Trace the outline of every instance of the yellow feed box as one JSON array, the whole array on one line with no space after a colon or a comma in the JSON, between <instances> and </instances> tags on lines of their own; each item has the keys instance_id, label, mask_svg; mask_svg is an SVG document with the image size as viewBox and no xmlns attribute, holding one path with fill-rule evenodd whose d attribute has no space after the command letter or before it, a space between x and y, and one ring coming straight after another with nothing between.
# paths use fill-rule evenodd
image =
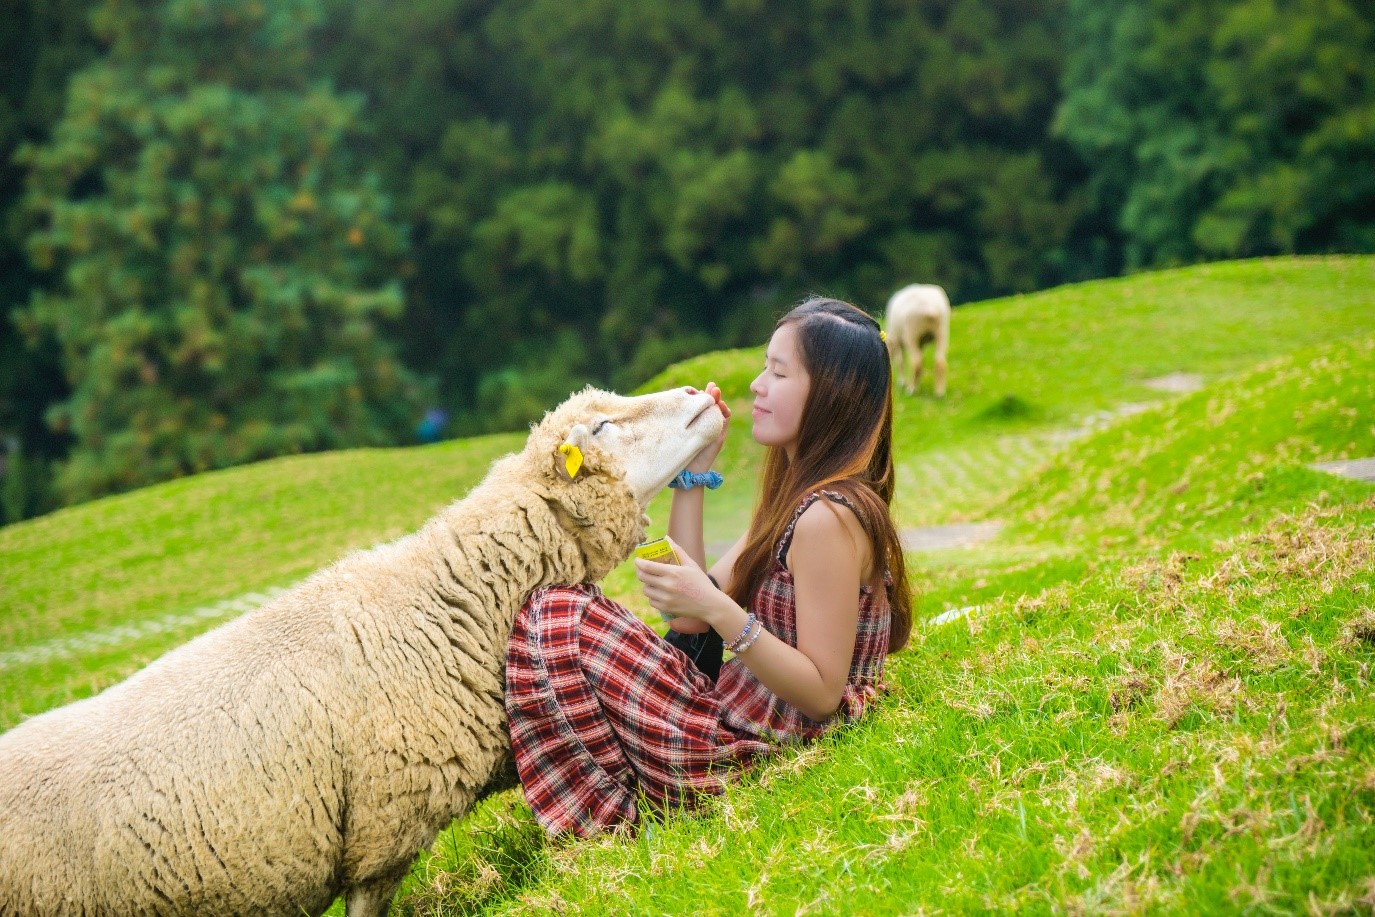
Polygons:
<instances>
[{"instance_id":1,"label":"yellow feed box","mask_svg":"<svg viewBox=\"0 0 1375 917\"><path fill-rule=\"evenodd\" d=\"M671 564L679 564L680 562L667 538L660 538L639 545L635 548L634 553L636 557L655 562Z\"/></svg>"},{"instance_id":2,"label":"yellow feed box","mask_svg":"<svg viewBox=\"0 0 1375 917\"><path fill-rule=\"evenodd\" d=\"M660 538L638 545L633 552L635 556L649 561L676 565L681 564L667 538ZM661 618L667 623L677 616L660 611Z\"/></svg>"}]
</instances>

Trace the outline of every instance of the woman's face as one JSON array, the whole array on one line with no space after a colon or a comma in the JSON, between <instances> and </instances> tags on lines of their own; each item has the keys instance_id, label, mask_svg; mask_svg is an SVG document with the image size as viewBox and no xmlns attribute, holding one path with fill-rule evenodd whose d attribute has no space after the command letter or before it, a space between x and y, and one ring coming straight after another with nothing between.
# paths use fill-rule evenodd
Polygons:
<instances>
[{"instance_id":1,"label":"woman's face","mask_svg":"<svg viewBox=\"0 0 1375 917\"><path fill-rule=\"evenodd\" d=\"M754 396L752 415L754 439L762 445L781 447L794 459L804 407L810 390L810 377L803 364L795 324L789 323L776 329L767 347L765 367L749 387Z\"/></svg>"}]
</instances>

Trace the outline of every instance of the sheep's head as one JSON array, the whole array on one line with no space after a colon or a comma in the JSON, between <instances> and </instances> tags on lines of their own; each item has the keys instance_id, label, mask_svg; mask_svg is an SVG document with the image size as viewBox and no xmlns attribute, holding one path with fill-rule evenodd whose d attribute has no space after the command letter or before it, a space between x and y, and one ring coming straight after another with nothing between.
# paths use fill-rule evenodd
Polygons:
<instances>
[{"instance_id":1,"label":"sheep's head","mask_svg":"<svg viewBox=\"0 0 1375 917\"><path fill-rule=\"evenodd\" d=\"M623 480L642 509L696 454L720 434L724 420L711 395L681 388L640 396L627 397L589 387L569 398L535 426L525 451L530 458L540 455L549 478L572 485L597 476Z\"/></svg>"},{"instance_id":2,"label":"sheep's head","mask_svg":"<svg viewBox=\"0 0 1375 917\"><path fill-rule=\"evenodd\" d=\"M643 538L645 506L697 453L720 434L724 420L711 395L682 388L631 398L587 387L546 415L533 429L523 454L527 466L537 469L551 495L555 496L568 522L582 530L579 539L591 565L594 580L626 557L635 543Z\"/></svg>"}]
</instances>

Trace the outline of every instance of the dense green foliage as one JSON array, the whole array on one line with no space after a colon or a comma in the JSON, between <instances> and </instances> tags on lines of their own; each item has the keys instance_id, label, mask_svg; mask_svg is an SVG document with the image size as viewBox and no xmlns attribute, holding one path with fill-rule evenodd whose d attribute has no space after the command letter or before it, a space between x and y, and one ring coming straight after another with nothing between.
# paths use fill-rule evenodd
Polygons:
<instances>
[{"instance_id":1,"label":"dense green foliage","mask_svg":"<svg viewBox=\"0 0 1375 917\"><path fill-rule=\"evenodd\" d=\"M1066 247L1078 210L1068 152L1045 135L1058 96L1059 14L1055 0L912 3L663 2L571 4L546 0L496 3L434 2L419 17L397 17L395 3L349 3L337 78L369 93L376 122L394 126L420 158L382 155L401 174L423 258L410 301L413 351L426 349L473 423L507 422L555 399L584 377L633 385L675 358L725 343L756 343L779 310L809 289L825 289L877 307L896 282L917 276L946 284L957 297L1032 289L1077 273Z\"/></svg>"},{"instance_id":2,"label":"dense green foliage","mask_svg":"<svg viewBox=\"0 0 1375 917\"><path fill-rule=\"evenodd\" d=\"M393 441L409 428L417 398L414 382L376 331L379 321L399 314L403 298L391 270L404 239L375 183L355 168L347 150L359 104L305 78L310 28L321 11L311 2L256 4L171 0L143 9L110 2L96 12L109 53L71 80L63 119L46 145L21 152L31 171L25 207L38 224L27 240L33 262L61 279L20 314L21 324L57 339L74 392L49 414L53 424L71 429L77 444L57 481L64 496L79 498L289 452Z\"/></svg>"},{"instance_id":3,"label":"dense green foliage","mask_svg":"<svg viewBox=\"0 0 1375 917\"><path fill-rule=\"evenodd\" d=\"M1087 183L1103 212L1121 234L1122 254L1130 266L1150 266L1290 251L1369 251L1375 248L1375 21L1364 0L1069 0L1069 55L1058 127L1094 165Z\"/></svg>"},{"instance_id":4,"label":"dense green foliage","mask_svg":"<svg viewBox=\"0 0 1375 917\"><path fill-rule=\"evenodd\" d=\"M876 312L902 282L938 281L960 302L1139 268L1255 254L1375 251L1375 26L1357 0L695 0L565 3L548 0L138 0L3 0L0 157L30 142L22 161L0 163L0 312L26 316L26 351L11 320L0 334L0 437L15 435L33 467L5 477L5 519L43 508L44 464L67 450L58 495L63 501L265 455L361 442L404 442L424 406L411 375L453 419L447 433L516 429L585 381L632 388L674 360L717 347L758 344L777 312L810 290L845 296Z\"/></svg>"},{"instance_id":5,"label":"dense green foliage","mask_svg":"<svg viewBox=\"0 0 1375 917\"><path fill-rule=\"evenodd\" d=\"M35 515L52 507L56 501L50 492L51 464L67 450L68 438L49 427L44 416L48 405L65 397L67 391L55 343L50 340L28 344L10 318L14 310L27 302L31 289L42 283L23 252L23 228L17 210L24 183L24 170L13 158L20 144L42 140L60 117L69 76L96 56L98 47L85 22L90 0L54 0L40 3L29 0L0 0L0 458L5 467L0 476L0 524Z\"/></svg>"}]
</instances>

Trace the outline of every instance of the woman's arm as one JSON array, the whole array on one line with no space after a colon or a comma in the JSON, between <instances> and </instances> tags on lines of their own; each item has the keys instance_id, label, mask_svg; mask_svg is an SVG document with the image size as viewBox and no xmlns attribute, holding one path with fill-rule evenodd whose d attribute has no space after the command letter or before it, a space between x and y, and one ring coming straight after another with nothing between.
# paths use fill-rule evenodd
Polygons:
<instances>
[{"instance_id":1,"label":"woman's arm","mask_svg":"<svg viewBox=\"0 0 1375 917\"><path fill-rule=\"evenodd\" d=\"M703 518L705 488L696 487L687 489L674 489L668 525L668 537L692 558L700 569L706 570ZM731 412L722 395L720 388L713 382L708 382L704 391L713 397L726 422L718 438L699 452L689 464L687 470L699 473L709 471L726 440Z\"/></svg>"},{"instance_id":2,"label":"woman's arm","mask_svg":"<svg viewBox=\"0 0 1375 917\"><path fill-rule=\"evenodd\" d=\"M796 590L797 648L764 631L750 649L737 657L766 687L813 719L824 720L836 711L842 697L855 644L859 610L859 588L869 560L868 539L851 509L819 500L799 518L788 559ZM663 611L707 621L728 643L743 631L748 615L728 595L711 587L700 570L636 561L637 568L651 604Z\"/></svg>"},{"instance_id":3,"label":"woman's arm","mask_svg":"<svg viewBox=\"0 0 1375 917\"><path fill-rule=\"evenodd\" d=\"M732 546L711 568L709 572L720 589L725 592L729 592L733 588L734 580L734 567L743 549L748 536L748 532L738 538Z\"/></svg>"},{"instance_id":4,"label":"woman's arm","mask_svg":"<svg viewBox=\"0 0 1375 917\"><path fill-rule=\"evenodd\" d=\"M672 497L667 534L673 543L683 550L701 569L706 570L703 517L704 513L705 488L695 487L687 490L675 489Z\"/></svg>"}]
</instances>

